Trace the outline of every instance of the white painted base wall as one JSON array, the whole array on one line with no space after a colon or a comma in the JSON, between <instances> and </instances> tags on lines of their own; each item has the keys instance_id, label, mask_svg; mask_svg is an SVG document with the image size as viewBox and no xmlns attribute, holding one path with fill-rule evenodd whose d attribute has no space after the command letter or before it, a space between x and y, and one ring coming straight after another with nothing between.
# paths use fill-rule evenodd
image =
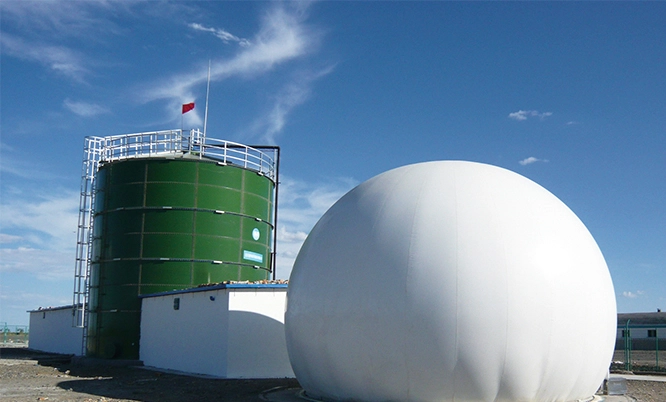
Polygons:
<instances>
[{"instance_id":1,"label":"white painted base wall","mask_svg":"<svg viewBox=\"0 0 666 402\"><path fill-rule=\"evenodd\" d=\"M294 378L287 352L284 331L284 316L287 286L263 285L223 285L205 290L197 289L142 298L140 358L146 366L225 378ZM174 299L179 299L178 310L174 309Z\"/></svg>"},{"instance_id":2,"label":"white painted base wall","mask_svg":"<svg viewBox=\"0 0 666 402\"><path fill-rule=\"evenodd\" d=\"M68 354L72 354L78 356L82 354L83 329L71 326L73 322L72 313L72 306L65 306L61 307L30 311L29 349L53 353Z\"/></svg>"}]
</instances>

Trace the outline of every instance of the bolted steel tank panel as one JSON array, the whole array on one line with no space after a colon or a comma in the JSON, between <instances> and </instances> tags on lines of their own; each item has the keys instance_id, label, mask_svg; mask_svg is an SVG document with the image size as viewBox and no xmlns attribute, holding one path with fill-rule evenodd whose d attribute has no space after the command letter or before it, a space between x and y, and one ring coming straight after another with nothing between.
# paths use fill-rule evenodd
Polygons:
<instances>
[{"instance_id":1,"label":"bolted steel tank panel","mask_svg":"<svg viewBox=\"0 0 666 402\"><path fill-rule=\"evenodd\" d=\"M92 356L133 359L138 358L140 312L140 295L187 288L229 280L245 280L252 281L269 279L273 246L275 181L253 170L231 164L220 164L213 160L180 158L135 158L108 163L99 167L95 184L95 203L92 246L87 354Z\"/></svg>"}]
</instances>

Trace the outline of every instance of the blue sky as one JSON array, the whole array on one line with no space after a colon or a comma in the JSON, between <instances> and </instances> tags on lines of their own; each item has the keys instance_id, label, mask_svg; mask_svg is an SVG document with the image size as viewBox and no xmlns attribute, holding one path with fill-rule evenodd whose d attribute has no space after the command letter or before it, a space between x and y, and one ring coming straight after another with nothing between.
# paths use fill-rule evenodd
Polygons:
<instances>
[{"instance_id":1,"label":"blue sky","mask_svg":"<svg viewBox=\"0 0 666 402\"><path fill-rule=\"evenodd\" d=\"M183 117L185 128L202 127L208 60L212 61L208 136L251 144L279 145L282 149L277 276L287 277L300 245L313 225L332 203L355 185L389 169L416 162L446 159L479 161L507 168L538 182L565 202L585 222L604 254L614 281L619 312L666 310L666 69L666 3L660 2L465 2L321 2L305 3L120 1L8 1L0 3L1 18L0 259L0 322L28 324L27 309L68 304L72 301L75 238L83 138L181 127L180 104L195 101L198 107Z\"/></svg>"}]
</instances>

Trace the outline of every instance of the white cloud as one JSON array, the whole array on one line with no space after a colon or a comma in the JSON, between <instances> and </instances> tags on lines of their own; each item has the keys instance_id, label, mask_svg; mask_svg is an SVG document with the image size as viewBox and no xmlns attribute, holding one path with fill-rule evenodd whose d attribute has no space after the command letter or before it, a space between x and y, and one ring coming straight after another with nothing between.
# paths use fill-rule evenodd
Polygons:
<instances>
[{"instance_id":1,"label":"white cloud","mask_svg":"<svg viewBox=\"0 0 666 402\"><path fill-rule=\"evenodd\" d=\"M0 51L5 55L42 64L51 70L77 82L86 83L87 79L100 64L99 59L93 59L83 52L78 51L64 43L83 43L104 44L110 35L131 35L132 31L117 24L117 19L121 14L130 18L158 20L165 17L172 21L174 16L180 20L193 12L197 8L188 4L176 2L160 2L158 8L148 2L133 0L107 0L85 1L53 0L40 0L36 1L1 1L3 28L0 37Z\"/></svg>"},{"instance_id":2,"label":"white cloud","mask_svg":"<svg viewBox=\"0 0 666 402\"><path fill-rule=\"evenodd\" d=\"M21 247L12 249L4 248L0 250L0 271L4 274L14 272L20 272L29 274L39 280L53 280L72 279L73 284L74 272L75 254L74 250L59 251Z\"/></svg>"},{"instance_id":3,"label":"white cloud","mask_svg":"<svg viewBox=\"0 0 666 402\"><path fill-rule=\"evenodd\" d=\"M0 244L6 244L17 243L24 239L22 238L24 237L19 236L4 234L5 233L0 233Z\"/></svg>"},{"instance_id":4,"label":"white cloud","mask_svg":"<svg viewBox=\"0 0 666 402\"><path fill-rule=\"evenodd\" d=\"M18 152L10 146L0 142L0 151L1 155L0 160L0 173L15 176L23 179L34 180L53 180L62 179L62 178L44 169L40 165L39 161L27 157L25 152Z\"/></svg>"},{"instance_id":5,"label":"white cloud","mask_svg":"<svg viewBox=\"0 0 666 402\"><path fill-rule=\"evenodd\" d=\"M3 33L0 37L0 44L2 49L2 53L11 56L30 61L37 62L58 73L78 82L84 82L86 77L89 73L84 56L78 52L63 46L41 44L28 41Z\"/></svg>"},{"instance_id":6,"label":"white cloud","mask_svg":"<svg viewBox=\"0 0 666 402\"><path fill-rule=\"evenodd\" d=\"M526 120L531 117L536 117L540 119L543 119L552 115L552 112L539 112L535 110L519 110L519 111L511 113L507 116L510 118L518 121L522 121Z\"/></svg>"},{"instance_id":7,"label":"white cloud","mask_svg":"<svg viewBox=\"0 0 666 402\"><path fill-rule=\"evenodd\" d=\"M280 133L286 123L288 114L297 106L306 101L310 95L312 83L319 78L328 74L333 70L333 65L316 73L303 73L297 74L295 79L283 87L281 92L276 97L272 109L266 114L260 117L253 123L251 131L255 134L260 133L263 141L269 144L274 144L276 135Z\"/></svg>"},{"instance_id":8,"label":"white cloud","mask_svg":"<svg viewBox=\"0 0 666 402\"><path fill-rule=\"evenodd\" d=\"M335 179L325 183L309 183L282 177L279 191L280 197L278 205L278 218L277 271L278 277L284 279L288 278L299 250L311 229L323 214L343 195L358 183L351 179Z\"/></svg>"},{"instance_id":9,"label":"white cloud","mask_svg":"<svg viewBox=\"0 0 666 402\"><path fill-rule=\"evenodd\" d=\"M8 197L4 197L0 206L0 226L3 230L0 234L0 274L5 282L30 284L30 288L24 287L7 289L5 285L0 291L3 297L0 314L16 323L21 320L26 310L47 305L60 305L71 302L74 269L79 197L78 191L64 191L41 186L39 191L29 194L24 191L15 193ZM39 297L33 297L28 294L40 286L49 289ZM65 297L53 296L58 293ZM8 300L6 295L11 295Z\"/></svg>"},{"instance_id":10,"label":"white cloud","mask_svg":"<svg viewBox=\"0 0 666 402\"><path fill-rule=\"evenodd\" d=\"M118 27L108 19L98 17L97 13L111 8L114 4L118 5L117 9L122 9L132 2L120 0L116 1L110 0L86 1L41 0L39 1L7 1L2 3L2 11L8 16L7 20L24 31L28 34L45 33L51 36L66 37L90 37L92 32L107 31L117 31Z\"/></svg>"},{"instance_id":11,"label":"white cloud","mask_svg":"<svg viewBox=\"0 0 666 402\"><path fill-rule=\"evenodd\" d=\"M191 23L187 25L194 30L213 33L217 37L226 43L233 42L237 42L240 46L247 47L251 45L250 41L244 38L240 38L234 35L223 29L206 27L201 24L197 23Z\"/></svg>"},{"instance_id":12,"label":"white cloud","mask_svg":"<svg viewBox=\"0 0 666 402\"><path fill-rule=\"evenodd\" d=\"M74 249L75 244L78 215L79 193L71 191L66 191L59 195L43 194L30 197L14 197L8 202L0 203L0 224L3 234L12 238L21 237L25 242L19 246L24 248L23 255L28 250L36 249L60 251Z\"/></svg>"},{"instance_id":13,"label":"white cloud","mask_svg":"<svg viewBox=\"0 0 666 402\"><path fill-rule=\"evenodd\" d=\"M301 9L276 4L264 16L261 22L261 28L254 38L233 57L229 59L211 61L210 72L211 82L220 81L233 77L251 77L264 74L287 62L309 54L316 48L316 33L312 32L303 22L303 14ZM144 102L159 100L167 100L167 110L176 110L183 103L196 101L195 89L198 85L203 88L208 74L207 62L191 73L178 74L161 81L151 87L139 89L136 95ZM267 117L260 119L265 130L265 137L270 138L284 126L284 118L290 109L303 101L309 92L305 85L324 74L323 73L309 75L292 85L287 85L277 98L275 106ZM198 108L184 116L190 124L201 124L202 118ZM201 29L214 29L197 26Z\"/></svg>"},{"instance_id":14,"label":"white cloud","mask_svg":"<svg viewBox=\"0 0 666 402\"><path fill-rule=\"evenodd\" d=\"M546 159L541 159L534 157L530 156L530 157L524 159L520 161L519 160L519 164L524 166L527 165L538 162L543 162L545 163L550 162Z\"/></svg>"},{"instance_id":15,"label":"white cloud","mask_svg":"<svg viewBox=\"0 0 666 402\"><path fill-rule=\"evenodd\" d=\"M623 297L628 298L637 298L645 294L645 292L640 290L639 290L634 293L630 291L624 291L622 294Z\"/></svg>"},{"instance_id":16,"label":"white cloud","mask_svg":"<svg viewBox=\"0 0 666 402\"><path fill-rule=\"evenodd\" d=\"M71 101L70 99L65 99L63 103L66 108L72 112L80 116L85 117L91 117L96 116L101 114L105 114L111 112L106 108L101 106L93 103Z\"/></svg>"},{"instance_id":17,"label":"white cloud","mask_svg":"<svg viewBox=\"0 0 666 402\"><path fill-rule=\"evenodd\" d=\"M277 65L304 55L309 51L312 38L297 16L289 13L283 8L274 8L262 22L262 27L250 46L241 50L236 56L228 60L213 60L211 66L211 81L217 81L226 79L232 76L250 76L268 71ZM193 87L206 82L208 64L201 66L196 72L175 75L149 89L142 95L145 102L162 99L178 99L178 103L193 98Z\"/></svg>"}]
</instances>

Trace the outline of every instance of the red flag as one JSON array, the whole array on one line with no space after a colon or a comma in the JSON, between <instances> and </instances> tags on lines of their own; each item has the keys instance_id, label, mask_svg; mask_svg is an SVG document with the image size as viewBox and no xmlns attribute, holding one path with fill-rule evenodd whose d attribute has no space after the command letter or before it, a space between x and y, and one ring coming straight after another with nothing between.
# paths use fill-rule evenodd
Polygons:
<instances>
[{"instance_id":1,"label":"red flag","mask_svg":"<svg viewBox=\"0 0 666 402\"><path fill-rule=\"evenodd\" d=\"M182 106L182 114L184 114L194 109L195 105L194 101L190 103L184 104Z\"/></svg>"}]
</instances>

